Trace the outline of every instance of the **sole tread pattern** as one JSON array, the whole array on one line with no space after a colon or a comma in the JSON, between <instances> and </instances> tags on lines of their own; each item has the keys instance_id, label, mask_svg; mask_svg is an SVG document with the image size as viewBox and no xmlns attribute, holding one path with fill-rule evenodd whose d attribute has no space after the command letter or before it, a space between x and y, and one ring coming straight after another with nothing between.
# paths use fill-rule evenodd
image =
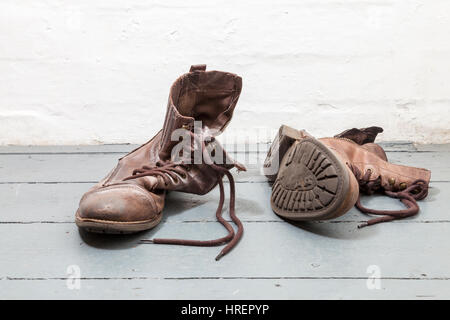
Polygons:
<instances>
[{"instance_id":1,"label":"sole tread pattern","mask_svg":"<svg viewBox=\"0 0 450 320\"><path fill-rule=\"evenodd\" d=\"M342 170L338 167L336 159L332 157L325 151L320 143L312 139L306 139L294 144L288 152L282 162L278 176L273 185L272 190L271 202L274 210L277 214L284 215L294 215L299 212L302 216L309 213L314 214L319 211L326 212L327 208L333 206L336 198L341 198L337 191L343 187Z\"/></svg>"}]
</instances>

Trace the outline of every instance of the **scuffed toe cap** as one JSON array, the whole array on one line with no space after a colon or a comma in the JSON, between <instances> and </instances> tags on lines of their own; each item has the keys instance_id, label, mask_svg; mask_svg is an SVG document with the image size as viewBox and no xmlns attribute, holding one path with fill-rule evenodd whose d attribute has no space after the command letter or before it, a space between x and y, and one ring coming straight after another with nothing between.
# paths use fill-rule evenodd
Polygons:
<instances>
[{"instance_id":1,"label":"scuffed toe cap","mask_svg":"<svg viewBox=\"0 0 450 320\"><path fill-rule=\"evenodd\" d=\"M153 220L161 212L164 204L164 196L152 193L135 185L127 184L121 184L119 185L112 185L87 192L82 198L79 205L77 216L82 219L88 219L118 222L135 222Z\"/></svg>"}]
</instances>

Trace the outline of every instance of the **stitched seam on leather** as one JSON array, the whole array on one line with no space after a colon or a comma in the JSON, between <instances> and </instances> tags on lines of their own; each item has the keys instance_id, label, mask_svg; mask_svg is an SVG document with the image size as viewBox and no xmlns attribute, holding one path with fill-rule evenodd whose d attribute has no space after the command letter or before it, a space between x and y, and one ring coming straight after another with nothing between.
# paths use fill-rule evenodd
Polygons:
<instances>
[{"instance_id":1,"label":"stitched seam on leather","mask_svg":"<svg viewBox=\"0 0 450 320\"><path fill-rule=\"evenodd\" d=\"M356 164L360 164L364 166L370 165L371 166L377 169L381 176L381 171L386 171L393 174L394 175L412 179L417 179L417 177L413 176L405 175L407 174L398 173L397 171L389 169L388 167L382 167L378 165L372 163L360 162L353 162ZM402 165L395 164L393 165L400 166L407 168L412 168L426 171L430 171L429 170L420 168L404 166Z\"/></svg>"},{"instance_id":2,"label":"stitched seam on leather","mask_svg":"<svg viewBox=\"0 0 450 320\"><path fill-rule=\"evenodd\" d=\"M240 92L237 88L236 83L235 81L234 86L234 87L232 90L233 93L231 101L228 107L225 111L221 113L222 115L226 113L231 113L230 116L231 118L231 114L235 111L234 110L230 110L232 105L237 103L238 97L239 99ZM229 124L230 120L223 124L223 125L219 130L219 132L223 132L224 130L227 126ZM235 79L237 79L237 76L235 75L230 75Z\"/></svg>"},{"instance_id":3,"label":"stitched seam on leather","mask_svg":"<svg viewBox=\"0 0 450 320\"><path fill-rule=\"evenodd\" d=\"M103 223L105 222L113 224L125 224L129 225L145 223L150 222L152 222L156 220L161 216L161 212L152 219L146 220L133 221L127 222L109 220L95 219L91 218L87 218L77 217L78 219L83 221L84 222L99 222Z\"/></svg>"},{"instance_id":4,"label":"stitched seam on leather","mask_svg":"<svg viewBox=\"0 0 450 320\"><path fill-rule=\"evenodd\" d=\"M127 154L120 158L119 157L118 163L115 168L105 180L102 185L103 186L111 181L112 177L118 172L120 164L120 160L121 160L131 154L147 145L153 141L158 135L162 130L162 128L155 136L145 143L139 147L136 148Z\"/></svg>"},{"instance_id":5,"label":"stitched seam on leather","mask_svg":"<svg viewBox=\"0 0 450 320\"><path fill-rule=\"evenodd\" d=\"M117 164L115 168L103 183L102 186L105 186L105 184L109 183L112 178L117 172L119 169L120 163L120 159L119 159Z\"/></svg>"},{"instance_id":6,"label":"stitched seam on leather","mask_svg":"<svg viewBox=\"0 0 450 320\"><path fill-rule=\"evenodd\" d=\"M124 158L138 150L142 148L150 143L159 135L162 130L161 128L154 137L153 137L148 141L142 145L134 149L127 154L120 158L119 160L123 159Z\"/></svg>"}]
</instances>

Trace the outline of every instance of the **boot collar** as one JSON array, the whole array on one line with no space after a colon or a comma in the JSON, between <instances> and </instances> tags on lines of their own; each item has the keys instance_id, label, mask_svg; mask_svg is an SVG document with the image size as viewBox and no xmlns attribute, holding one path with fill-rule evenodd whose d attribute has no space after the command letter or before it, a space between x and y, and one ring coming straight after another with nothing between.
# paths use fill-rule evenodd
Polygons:
<instances>
[{"instance_id":1,"label":"boot collar","mask_svg":"<svg viewBox=\"0 0 450 320\"><path fill-rule=\"evenodd\" d=\"M177 79L172 86L170 91L165 120L161 138L159 157L163 160L169 160L172 149L179 141L172 141L171 137L174 130L182 128L192 132L194 128L194 121L203 121L203 127L211 130L215 136L219 135L225 128L231 119L234 109L239 98L242 86L242 78L232 73L217 71L210 71L206 72L206 65L192 65L189 72Z\"/></svg>"}]
</instances>

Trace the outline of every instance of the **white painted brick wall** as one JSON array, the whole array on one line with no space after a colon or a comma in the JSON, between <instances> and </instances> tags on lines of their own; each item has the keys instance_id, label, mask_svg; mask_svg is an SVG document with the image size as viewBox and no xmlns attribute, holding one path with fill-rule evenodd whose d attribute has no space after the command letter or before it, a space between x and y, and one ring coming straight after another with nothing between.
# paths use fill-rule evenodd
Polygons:
<instances>
[{"instance_id":1,"label":"white painted brick wall","mask_svg":"<svg viewBox=\"0 0 450 320\"><path fill-rule=\"evenodd\" d=\"M450 143L450 0L291 0L215 1L61 0L1 0L0 8L0 144L81 144L143 142L162 127L169 86L180 74L186 72L191 64L206 63L210 69L234 72L243 77L243 91L227 136L238 135L244 127L276 129L282 123L305 129L318 136L331 135L350 127L377 125L384 127L383 140L410 140L422 143Z\"/></svg>"}]
</instances>

